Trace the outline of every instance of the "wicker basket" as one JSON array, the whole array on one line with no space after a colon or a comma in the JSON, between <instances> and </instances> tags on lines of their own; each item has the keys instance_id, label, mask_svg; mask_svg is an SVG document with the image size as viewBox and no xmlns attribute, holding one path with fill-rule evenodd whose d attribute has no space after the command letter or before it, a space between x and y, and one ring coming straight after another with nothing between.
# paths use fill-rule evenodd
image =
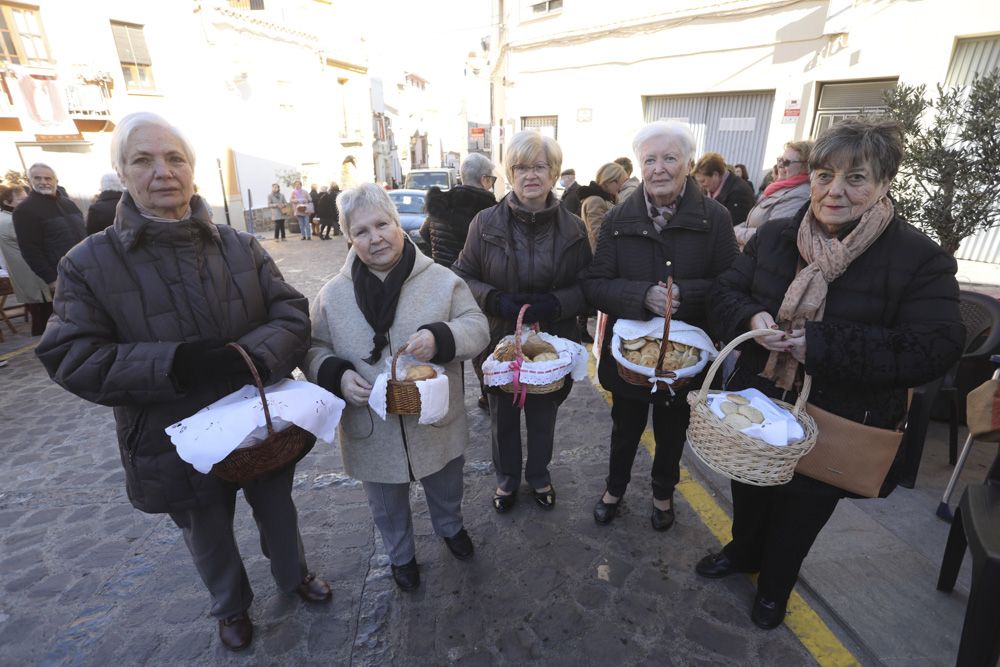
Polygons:
<instances>
[{"instance_id":1,"label":"wicker basket","mask_svg":"<svg viewBox=\"0 0 1000 667\"><path fill-rule=\"evenodd\" d=\"M565 376L553 382L545 384L530 384L519 381L517 391L513 382L500 386L501 390L508 393L521 395L528 394L546 394L556 392L565 385ZM524 357L521 345L521 339L523 324L523 317L530 304L523 304L520 310L516 322L514 338L515 343L516 361L520 364L524 364ZM536 323L533 327L537 333L538 328Z\"/></svg>"},{"instance_id":2,"label":"wicker basket","mask_svg":"<svg viewBox=\"0 0 1000 667\"><path fill-rule=\"evenodd\" d=\"M401 415L419 415L421 411L420 393L414 381L397 379L397 365L399 356L407 349L408 345L404 344L398 348L393 356L391 366L391 374L387 384L387 413Z\"/></svg>"},{"instance_id":3,"label":"wicker basket","mask_svg":"<svg viewBox=\"0 0 1000 667\"><path fill-rule=\"evenodd\" d=\"M775 400L775 404L790 411L806 433L802 439L783 447L772 446L724 423L711 409L706 401L711 383L724 358L739 345L749 339L775 333L768 329L756 329L738 336L723 349L711 365L699 391L689 393L687 399L691 407L690 425L687 432L687 441L692 451L710 468L732 479L755 486L773 486L786 483L791 480L798 461L814 447L817 435L817 428L814 419L806 413L805 406L810 391L812 378L806 374L802 389L794 406Z\"/></svg>"},{"instance_id":4,"label":"wicker basket","mask_svg":"<svg viewBox=\"0 0 1000 667\"><path fill-rule=\"evenodd\" d=\"M692 381L694 377L677 378L674 371L660 369L665 357L672 315L669 297L665 305L664 320L664 325L659 354L654 371L655 377L665 379L657 381L657 391L666 390L669 385L674 391L686 388ZM619 376L629 384L649 388L651 388L650 375L642 374L626 367L619 361L615 359ZM672 289L673 283L672 277L668 277L666 285L668 296ZM667 378L672 379L671 383L666 382Z\"/></svg>"},{"instance_id":5,"label":"wicker basket","mask_svg":"<svg viewBox=\"0 0 1000 667\"><path fill-rule=\"evenodd\" d=\"M275 432L273 426L264 388L258 372L252 360L242 346L236 343L226 345L238 351L248 365L258 389L263 406L268 434L267 438L250 447L237 449L212 467L211 473L225 480L242 484L279 469L294 461L309 447L315 443L316 437L300 427L293 424L281 431Z\"/></svg>"}]
</instances>

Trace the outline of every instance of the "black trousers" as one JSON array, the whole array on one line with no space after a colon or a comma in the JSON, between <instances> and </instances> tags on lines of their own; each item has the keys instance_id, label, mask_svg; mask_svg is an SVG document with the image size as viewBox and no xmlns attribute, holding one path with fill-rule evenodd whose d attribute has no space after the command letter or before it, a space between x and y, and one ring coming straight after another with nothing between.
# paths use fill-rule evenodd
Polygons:
<instances>
[{"instance_id":1,"label":"black trousers","mask_svg":"<svg viewBox=\"0 0 1000 667\"><path fill-rule=\"evenodd\" d=\"M53 313L53 303L50 301L47 302L33 303L26 303L31 323L31 336L40 336L45 330L48 320Z\"/></svg>"},{"instance_id":2,"label":"black trousers","mask_svg":"<svg viewBox=\"0 0 1000 667\"><path fill-rule=\"evenodd\" d=\"M733 513L732 541L724 547L724 554L739 568L760 572L757 584L759 594L773 601L784 601L788 599L797 580L801 566L816 538L833 513L841 495L830 487L822 489L808 480L794 478L790 483L778 486L760 487L732 481Z\"/></svg>"},{"instance_id":3,"label":"black trousers","mask_svg":"<svg viewBox=\"0 0 1000 667\"><path fill-rule=\"evenodd\" d=\"M279 237L279 233L282 239L286 238L285 235L285 220L275 220L274 237L276 241Z\"/></svg>"},{"instance_id":4,"label":"black trousers","mask_svg":"<svg viewBox=\"0 0 1000 667\"><path fill-rule=\"evenodd\" d=\"M668 404L652 406L655 447L652 469L652 488L654 498L658 500L670 499L679 480L679 465L690 417L690 408L682 396L677 396ZM606 480L607 490L610 494L619 498L623 496L630 481L632 468L642 434L646 427L651 405L648 401L630 399L614 394L612 406L612 426L609 474Z\"/></svg>"}]
</instances>

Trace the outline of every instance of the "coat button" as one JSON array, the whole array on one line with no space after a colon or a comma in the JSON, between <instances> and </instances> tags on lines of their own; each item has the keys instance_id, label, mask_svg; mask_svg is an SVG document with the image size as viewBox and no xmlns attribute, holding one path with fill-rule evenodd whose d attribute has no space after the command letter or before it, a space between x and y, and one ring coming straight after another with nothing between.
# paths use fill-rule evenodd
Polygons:
<instances>
[{"instance_id":1,"label":"coat button","mask_svg":"<svg viewBox=\"0 0 1000 667\"><path fill-rule=\"evenodd\" d=\"M648 231L646 230L645 230L641 233L645 236L646 235L648 235Z\"/></svg>"}]
</instances>

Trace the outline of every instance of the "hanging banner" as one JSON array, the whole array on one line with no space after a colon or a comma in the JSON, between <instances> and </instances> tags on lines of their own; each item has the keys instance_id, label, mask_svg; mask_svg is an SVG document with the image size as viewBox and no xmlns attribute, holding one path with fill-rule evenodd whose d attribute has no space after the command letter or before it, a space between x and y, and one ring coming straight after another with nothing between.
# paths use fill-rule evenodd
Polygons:
<instances>
[{"instance_id":1,"label":"hanging banner","mask_svg":"<svg viewBox=\"0 0 1000 667\"><path fill-rule=\"evenodd\" d=\"M25 67L10 67L16 77L14 81L8 80L8 84L23 131L34 135L36 142L46 142L84 140L69 114L62 88L55 75L31 75Z\"/></svg>"}]
</instances>

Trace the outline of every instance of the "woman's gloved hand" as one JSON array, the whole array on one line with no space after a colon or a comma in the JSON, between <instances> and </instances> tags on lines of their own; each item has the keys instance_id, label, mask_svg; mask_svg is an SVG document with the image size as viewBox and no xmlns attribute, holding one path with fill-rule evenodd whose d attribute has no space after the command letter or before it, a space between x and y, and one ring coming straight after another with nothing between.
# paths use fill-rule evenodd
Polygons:
<instances>
[{"instance_id":1,"label":"woman's gloved hand","mask_svg":"<svg viewBox=\"0 0 1000 667\"><path fill-rule=\"evenodd\" d=\"M507 292L497 292L491 297L492 309L496 315L504 319L511 320L516 320L524 301L520 300L518 296Z\"/></svg>"},{"instance_id":2,"label":"woman's gloved hand","mask_svg":"<svg viewBox=\"0 0 1000 667\"><path fill-rule=\"evenodd\" d=\"M524 315L523 322L527 324L531 324L544 321L552 321L558 319L561 314L561 306L557 298L550 293L535 295L530 295L531 300L525 301L530 304Z\"/></svg>"},{"instance_id":3,"label":"woman's gloved hand","mask_svg":"<svg viewBox=\"0 0 1000 667\"><path fill-rule=\"evenodd\" d=\"M171 371L174 378L181 387L188 388L204 383L225 380L233 380L252 383L252 375L242 356L234 349L226 347L226 341L219 339L205 339L179 345L175 353L173 366ZM261 373L262 381L266 381L267 369L254 359L255 365Z\"/></svg>"}]
</instances>

